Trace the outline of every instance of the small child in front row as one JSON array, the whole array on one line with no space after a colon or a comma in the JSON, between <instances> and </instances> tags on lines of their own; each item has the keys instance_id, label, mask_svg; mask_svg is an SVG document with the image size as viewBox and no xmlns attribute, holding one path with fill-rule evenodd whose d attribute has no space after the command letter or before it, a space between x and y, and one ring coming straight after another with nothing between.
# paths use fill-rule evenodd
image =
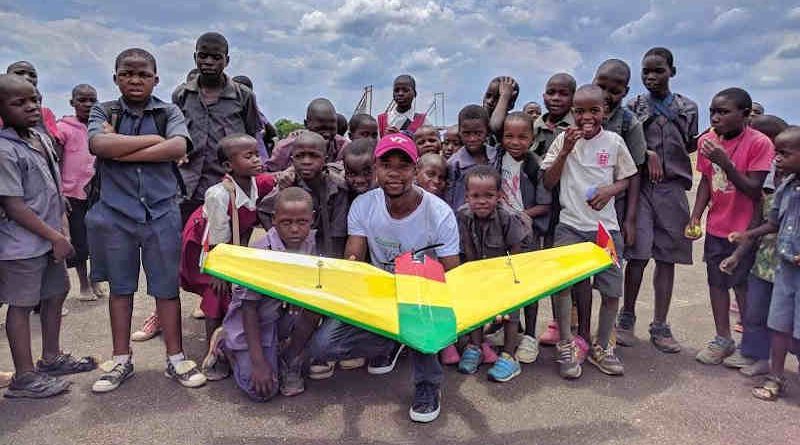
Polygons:
<instances>
[{"instance_id":1,"label":"small child in front row","mask_svg":"<svg viewBox=\"0 0 800 445\"><path fill-rule=\"evenodd\" d=\"M730 275L720 271L720 263L734 252L736 246L727 239L731 233L746 231L756 210L756 205L761 198L763 182L771 168L774 148L768 137L749 126L749 115L752 104L749 94L741 88L729 88L714 95L710 108L712 130L700 137L698 141L699 151L696 168L702 175L690 220L690 227L698 226L705 209L709 208L707 220L704 250L710 298L716 334L706 347L695 356L703 364L716 365L735 352L736 345L731 334L729 315L730 298L729 291L732 287L742 313L746 314L745 302L749 272L754 261L754 256L752 252L742 259Z\"/></svg>"},{"instance_id":2,"label":"small child in front row","mask_svg":"<svg viewBox=\"0 0 800 445\"><path fill-rule=\"evenodd\" d=\"M348 203L351 203L357 196L366 192L374 188L375 184L373 166L374 165L373 154L377 141L373 138L361 138L354 141L344 147L343 154L344 176L348 191Z\"/></svg>"},{"instance_id":3,"label":"small child in front row","mask_svg":"<svg viewBox=\"0 0 800 445\"><path fill-rule=\"evenodd\" d=\"M426 191L435 195L440 198L444 199L447 183L447 161L442 155L434 153L427 153L418 159L417 166L416 184Z\"/></svg>"},{"instance_id":4,"label":"small child in front row","mask_svg":"<svg viewBox=\"0 0 800 445\"><path fill-rule=\"evenodd\" d=\"M780 263L777 268L767 324L770 330L770 373L762 384L753 389L752 394L759 399L773 401L782 395L785 389L786 381L784 374L785 360L788 351L797 349L800 338L800 242L800 151L800 127L790 126L775 138L775 164L777 169L788 175L777 189L767 222L758 228L730 236L735 241L740 240L745 241L770 233L778 233L776 251Z\"/></svg>"},{"instance_id":5,"label":"small child in front row","mask_svg":"<svg viewBox=\"0 0 800 445\"><path fill-rule=\"evenodd\" d=\"M0 302L8 305L6 327L15 373L4 397L46 398L68 390L71 382L57 377L67 374L90 371L96 367L95 361L91 357L77 358L61 351L59 340L63 303L69 290L69 280L64 262L74 251L67 234L65 210L61 195L61 185L55 153L48 137L34 129L42 117L37 89L22 77L11 74L0 76L0 117L3 127L0 133L0 221ZM42 357L34 367L31 348L30 313L37 304L41 304Z\"/></svg>"},{"instance_id":6,"label":"small child in front row","mask_svg":"<svg viewBox=\"0 0 800 445\"><path fill-rule=\"evenodd\" d=\"M205 245L211 247L224 243L247 245L253 229L258 223L256 212L257 203L274 188L274 176L262 172L262 161L258 153L257 139L242 133L227 136L222 139L217 157L227 173L220 183L212 186L205 193L203 206L195 210L190 216L183 230L180 271L181 287L185 290L200 295L202 299L200 307L205 315L206 336L208 343L207 355L201 369L209 380L214 381L227 377L229 373L225 361L218 361L215 355L215 342L219 341L220 335L215 332L220 327L231 300L230 290L227 284L200 271L199 266L200 257Z\"/></svg>"},{"instance_id":7,"label":"small child in front row","mask_svg":"<svg viewBox=\"0 0 800 445\"><path fill-rule=\"evenodd\" d=\"M552 189L560 184L559 200L562 208L555 231L554 246L564 246L584 242L595 242L598 231L598 223L602 223L609 232L618 251L624 248L614 204L615 196L627 187L629 178L637 173L637 168L622 138L618 134L602 129L605 93L600 87L586 84L575 91L573 109L576 127L571 127L556 137L542 163L545 187ZM611 336L623 283L622 270L616 265L594 276L594 286L602 295L597 335L589 360L602 372L610 375L623 375L625 366L615 352ZM552 296L559 328L560 340L556 347L561 377L573 379L580 378L582 371L578 348L570 329L571 296L568 288ZM573 285L574 291L580 298L591 298L592 288L588 279Z\"/></svg>"},{"instance_id":8,"label":"small child in front row","mask_svg":"<svg viewBox=\"0 0 800 445\"><path fill-rule=\"evenodd\" d=\"M740 349L732 355L723 360L723 365L730 368L738 369L743 374L749 377L769 373L770 342L767 324L775 274L779 261L776 251L777 234L765 235L756 240L741 241L738 231L728 236L737 246L733 254L720 263L721 270L726 273L734 273L739 262L746 258L751 251L756 248L755 261L748 278L748 287L746 303L747 310L743 317L743 330ZM781 182L784 176L782 172L774 166L764 183L760 211L754 213L750 226L754 228L768 220L775 195L774 190ZM775 116L768 115L753 117L750 124L753 128L766 135L774 142L777 135L788 127L785 121Z\"/></svg>"},{"instance_id":9,"label":"small child in front row","mask_svg":"<svg viewBox=\"0 0 800 445\"><path fill-rule=\"evenodd\" d=\"M304 384L301 372L308 333L300 328L301 324L296 322L312 314L304 310L286 306L283 302L265 296L239 286L234 286L231 304L223 322L224 341L222 348L232 366L234 379L238 387L254 401L266 402L280 392L287 397L304 392ZM252 248L316 255L315 231L310 228L313 218L313 202L310 194L299 187L290 187L279 191L272 226L264 237L254 244ZM279 351L279 342L288 338L286 347Z\"/></svg>"},{"instance_id":10,"label":"small child in front row","mask_svg":"<svg viewBox=\"0 0 800 445\"><path fill-rule=\"evenodd\" d=\"M502 146L498 150L496 166L502 177L503 200L512 209L525 215L525 219L530 221L534 243L533 247L538 248L538 235L546 232L550 224L552 197L552 193L545 189L540 177L539 159L530 149L534 136L533 126L534 122L530 115L523 112L512 112L506 117L501 135ZM524 334L514 355L521 363L532 363L538 358L539 346L535 333L538 311L538 301L524 308L525 322Z\"/></svg>"},{"instance_id":11,"label":"small child in front row","mask_svg":"<svg viewBox=\"0 0 800 445\"><path fill-rule=\"evenodd\" d=\"M428 153L434 153L439 154L442 149L442 145L438 130L431 125L424 125L414 132L414 141L417 147L419 156L423 156Z\"/></svg>"},{"instance_id":12,"label":"small child in front row","mask_svg":"<svg viewBox=\"0 0 800 445\"><path fill-rule=\"evenodd\" d=\"M525 249L530 249L532 242L530 227L520 214L501 205L503 193L501 176L493 166L476 166L466 174L465 183L467 205L461 207L457 213L461 249L466 261L473 261L521 253ZM514 356L519 342L519 311L513 311L508 315L502 317L504 326L504 340L503 351L498 358L490 344L484 341L482 326L470 333L467 346L462 352L458 368L460 373L474 374L481 363L495 363L488 373L490 379L499 382L509 381L521 373L520 364Z\"/></svg>"}]
</instances>

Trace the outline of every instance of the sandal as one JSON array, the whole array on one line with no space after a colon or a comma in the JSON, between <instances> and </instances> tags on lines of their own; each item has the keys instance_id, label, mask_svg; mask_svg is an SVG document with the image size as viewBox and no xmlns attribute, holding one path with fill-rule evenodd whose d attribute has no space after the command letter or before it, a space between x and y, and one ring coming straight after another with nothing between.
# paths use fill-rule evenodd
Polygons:
<instances>
[{"instance_id":1,"label":"sandal","mask_svg":"<svg viewBox=\"0 0 800 445\"><path fill-rule=\"evenodd\" d=\"M70 382L38 372L32 371L19 375L15 375L9 387L3 395L7 398L46 398L54 396L67 391L70 385Z\"/></svg>"},{"instance_id":2,"label":"sandal","mask_svg":"<svg viewBox=\"0 0 800 445\"><path fill-rule=\"evenodd\" d=\"M50 363L46 363L41 360L37 361L36 368L37 371L52 376L58 376L86 372L94 370L97 366L97 362L94 357L89 356L77 358L68 353L61 353Z\"/></svg>"},{"instance_id":3,"label":"sandal","mask_svg":"<svg viewBox=\"0 0 800 445\"><path fill-rule=\"evenodd\" d=\"M776 401L783 393L785 388L786 382L785 378L769 375L761 385L753 388L752 393L755 398L766 401Z\"/></svg>"}]
</instances>

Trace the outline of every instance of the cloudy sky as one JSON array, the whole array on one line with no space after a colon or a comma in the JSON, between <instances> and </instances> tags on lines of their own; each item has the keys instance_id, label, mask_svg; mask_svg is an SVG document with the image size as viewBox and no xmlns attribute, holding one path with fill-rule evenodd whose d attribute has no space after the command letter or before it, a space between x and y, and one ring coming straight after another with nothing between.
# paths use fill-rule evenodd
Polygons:
<instances>
[{"instance_id":1,"label":"cloudy sky","mask_svg":"<svg viewBox=\"0 0 800 445\"><path fill-rule=\"evenodd\" d=\"M161 83L156 93L165 99L193 65L194 40L205 31L222 31L231 43L230 74L248 74L254 81L260 107L272 121L285 116L299 121L309 100L321 96L330 98L341 112L350 115L365 84L375 85L373 113L381 112L390 99L391 80L399 73L411 73L418 79L417 111L426 109L436 91L446 93L446 123L452 123L460 106L479 102L488 81L495 75L512 75L521 83L520 107L526 100L539 100L547 76L558 71L569 71L582 83L589 82L598 63L613 56L628 61L634 70L630 94L643 90L637 74L643 52L653 46L667 46L675 52L678 74L671 87L698 102L706 122L708 103L715 92L730 85L743 87L770 112L800 124L800 13L800 4L781 1L641 1L463 0L441 1L419 0L262 0L192 1L139 0L135 2L39 0L27 2L0 0L0 66L25 58L37 66L45 102L59 115L69 113L68 98L72 85L89 82L97 87L103 100L117 95L112 79L114 56L126 47L139 46L153 51L158 61Z\"/></svg>"}]
</instances>

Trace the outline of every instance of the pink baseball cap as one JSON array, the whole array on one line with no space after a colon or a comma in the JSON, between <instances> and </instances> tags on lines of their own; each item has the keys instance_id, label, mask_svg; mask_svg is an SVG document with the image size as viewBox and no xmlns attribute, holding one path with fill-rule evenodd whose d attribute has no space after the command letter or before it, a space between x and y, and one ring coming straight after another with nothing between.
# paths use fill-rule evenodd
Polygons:
<instances>
[{"instance_id":1,"label":"pink baseball cap","mask_svg":"<svg viewBox=\"0 0 800 445\"><path fill-rule=\"evenodd\" d=\"M418 159L418 152L415 142L407 136L399 133L395 133L387 135L380 139L374 152L374 157L379 158L392 150L398 150L408 155L415 164Z\"/></svg>"}]
</instances>

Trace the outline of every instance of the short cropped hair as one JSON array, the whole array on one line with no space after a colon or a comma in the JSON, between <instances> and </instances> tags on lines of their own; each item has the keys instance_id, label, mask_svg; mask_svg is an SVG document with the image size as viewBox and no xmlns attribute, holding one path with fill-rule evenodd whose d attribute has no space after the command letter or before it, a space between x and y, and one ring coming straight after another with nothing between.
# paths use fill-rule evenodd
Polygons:
<instances>
[{"instance_id":1,"label":"short cropped hair","mask_svg":"<svg viewBox=\"0 0 800 445\"><path fill-rule=\"evenodd\" d=\"M157 66L155 57L149 52L143 49L139 48L130 48L125 50L124 50L116 57L115 62L115 71L117 70L124 59L128 57L139 57L143 58L149 62L152 66L154 73L157 73Z\"/></svg>"},{"instance_id":2,"label":"short cropped hair","mask_svg":"<svg viewBox=\"0 0 800 445\"><path fill-rule=\"evenodd\" d=\"M724 97L731 100L735 103L737 108L741 110L750 110L752 107L752 101L751 97L748 92L740 88L735 87L731 88L728 88L721 91L716 94L715 97Z\"/></svg>"},{"instance_id":3,"label":"short cropped hair","mask_svg":"<svg viewBox=\"0 0 800 445\"><path fill-rule=\"evenodd\" d=\"M468 189L471 178L478 178L483 179L488 178L494 180L498 192L502 187L502 178L496 168L486 165L477 165L469 170L466 174L464 183L466 189Z\"/></svg>"},{"instance_id":4,"label":"short cropped hair","mask_svg":"<svg viewBox=\"0 0 800 445\"><path fill-rule=\"evenodd\" d=\"M469 105L461 109L458 115L458 121L459 127L464 120L468 120L479 119L488 127L489 123L489 117L488 113L484 107L474 104Z\"/></svg>"}]
</instances>

